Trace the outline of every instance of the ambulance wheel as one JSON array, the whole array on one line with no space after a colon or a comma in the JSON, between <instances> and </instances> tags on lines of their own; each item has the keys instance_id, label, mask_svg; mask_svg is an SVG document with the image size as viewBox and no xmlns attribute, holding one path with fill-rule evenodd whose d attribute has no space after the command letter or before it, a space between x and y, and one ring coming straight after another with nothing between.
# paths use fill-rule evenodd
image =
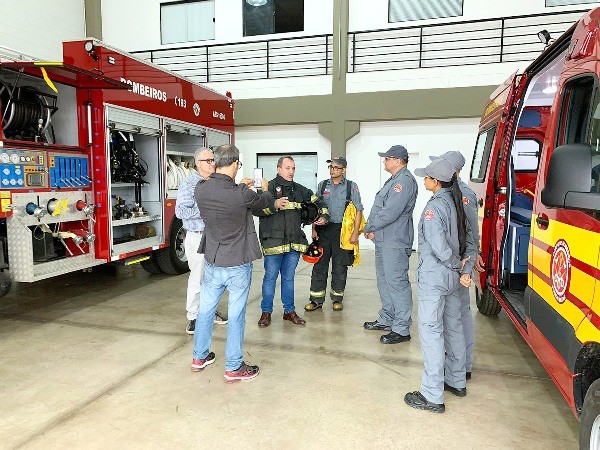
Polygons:
<instances>
[{"instance_id":1,"label":"ambulance wheel","mask_svg":"<svg viewBox=\"0 0 600 450\"><path fill-rule=\"evenodd\" d=\"M579 446L581 450L600 450L600 378L591 384L586 393L580 418L580 433Z\"/></svg>"},{"instance_id":2,"label":"ambulance wheel","mask_svg":"<svg viewBox=\"0 0 600 450\"><path fill-rule=\"evenodd\" d=\"M500 304L489 289L485 288L482 294L476 286L476 304L479 312L485 315L498 315L502 308Z\"/></svg>"},{"instance_id":3,"label":"ambulance wheel","mask_svg":"<svg viewBox=\"0 0 600 450\"><path fill-rule=\"evenodd\" d=\"M6 295L10 291L12 282L11 278L4 272L0 272L0 297L2 297Z\"/></svg>"},{"instance_id":4,"label":"ambulance wheel","mask_svg":"<svg viewBox=\"0 0 600 450\"><path fill-rule=\"evenodd\" d=\"M159 274L163 273L163 272L158 263L156 256L154 252L153 252L149 254L150 258L146 260L141 261L140 264L141 265L143 269L152 274Z\"/></svg>"},{"instance_id":5,"label":"ambulance wheel","mask_svg":"<svg viewBox=\"0 0 600 450\"><path fill-rule=\"evenodd\" d=\"M171 224L169 235L169 246L155 252L158 265L163 272L174 275L182 274L190 270L189 268L185 251L184 243L186 232L180 219L174 218Z\"/></svg>"}]
</instances>

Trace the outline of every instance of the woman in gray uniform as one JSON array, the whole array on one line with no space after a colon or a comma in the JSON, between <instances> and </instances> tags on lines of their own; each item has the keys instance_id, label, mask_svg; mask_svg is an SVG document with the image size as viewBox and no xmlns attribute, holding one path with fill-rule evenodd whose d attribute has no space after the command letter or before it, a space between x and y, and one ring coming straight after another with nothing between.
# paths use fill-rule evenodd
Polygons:
<instances>
[{"instance_id":1,"label":"woman in gray uniform","mask_svg":"<svg viewBox=\"0 0 600 450\"><path fill-rule=\"evenodd\" d=\"M459 320L455 329L444 329L445 304L460 306L460 299L457 294L459 285L470 285L472 271L477 251L475 244L470 235L464 212L461 192L458 185L454 167L446 159L433 160L426 168L415 169L415 175L425 177L424 182L425 188L433 193L422 214L418 227L419 263L417 271L418 291L418 312L419 334L424 362L421 390L405 394L405 402L412 407L438 413L444 412L445 408L443 397L445 387L455 395L466 396L465 349L464 334ZM451 382L445 385L445 379Z\"/></svg>"}]
</instances>

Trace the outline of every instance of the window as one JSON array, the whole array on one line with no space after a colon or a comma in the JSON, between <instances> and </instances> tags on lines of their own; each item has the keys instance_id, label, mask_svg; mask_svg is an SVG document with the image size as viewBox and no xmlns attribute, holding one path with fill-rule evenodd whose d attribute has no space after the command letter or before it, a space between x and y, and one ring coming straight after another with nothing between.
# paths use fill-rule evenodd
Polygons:
<instances>
[{"instance_id":1,"label":"window","mask_svg":"<svg viewBox=\"0 0 600 450\"><path fill-rule=\"evenodd\" d=\"M567 83L564 89L557 146L569 144L588 142L588 131L591 113L590 109L591 107L594 90L594 78L587 76L577 78Z\"/></svg>"},{"instance_id":2,"label":"window","mask_svg":"<svg viewBox=\"0 0 600 450\"><path fill-rule=\"evenodd\" d=\"M429 19L463 16L463 0L389 0L388 19L389 23Z\"/></svg>"},{"instance_id":3,"label":"window","mask_svg":"<svg viewBox=\"0 0 600 450\"><path fill-rule=\"evenodd\" d=\"M539 128L542 124L542 120L540 111L534 110L530 110L527 109L523 110L518 123L518 129L523 128Z\"/></svg>"},{"instance_id":4,"label":"window","mask_svg":"<svg viewBox=\"0 0 600 450\"><path fill-rule=\"evenodd\" d=\"M547 7L558 6L575 5L586 4L595 3L598 1L596 0L546 0L545 5Z\"/></svg>"},{"instance_id":5,"label":"window","mask_svg":"<svg viewBox=\"0 0 600 450\"><path fill-rule=\"evenodd\" d=\"M596 82L594 76L583 76L575 79L567 83L564 89L557 146L562 145L581 143L587 143L591 145L592 159L590 181L590 192L600 192L600 100L596 94Z\"/></svg>"},{"instance_id":6,"label":"window","mask_svg":"<svg viewBox=\"0 0 600 450\"><path fill-rule=\"evenodd\" d=\"M514 170L517 172L535 172L538 168L539 159L541 152L541 143L534 139L518 139L515 140L511 154L513 160Z\"/></svg>"},{"instance_id":7,"label":"window","mask_svg":"<svg viewBox=\"0 0 600 450\"><path fill-rule=\"evenodd\" d=\"M287 154L293 157L296 169L294 179L294 181L310 189L315 193L317 189L317 153L304 153L300 154ZM257 154L257 168L263 168L263 175L267 180L271 180L277 176L277 162L280 157L286 155L282 154Z\"/></svg>"},{"instance_id":8,"label":"window","mask_svg":"<svg viewBox=\"0 0 600 450\"><path fill-rule=\"evenodd\" d=\"M243 26L244 36L250 36L281 33L295 32L304 30L304 0L241 0L243 4Z\"/></svg>"},{"instance_id":9,"label":"window","mask_svg":"<svg viewBox=\"0 0 600 450\"><path fill-rule=\"evenodd\" d=\"M201 0L199 1L191 1L164 3L160 4L161 22L161 43L164 44L209 40L215 39L215 21L214 16L215 0Z\"/></svg>"},{"instance_id":10,"label":"window","mask_svg":"<svg viewBox=\"0 0 600 450\"><path fill-rule=\"evenodd\" d=\"M471 181L478 182L482 182L485 178L486 173L491 149L494 138L496 128L495 126L479 134L476 145L476 148L474 152L473 160L471 170Z\"/></svg>"}]
</instances>

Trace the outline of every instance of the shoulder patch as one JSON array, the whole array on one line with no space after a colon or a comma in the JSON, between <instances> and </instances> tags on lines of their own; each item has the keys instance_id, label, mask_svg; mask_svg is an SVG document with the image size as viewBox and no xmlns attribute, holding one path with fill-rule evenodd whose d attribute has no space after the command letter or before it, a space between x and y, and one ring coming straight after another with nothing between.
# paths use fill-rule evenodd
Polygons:
<instances>
[{"instance_id":1,"label":"shoulder patch","mask_svg":"<svg viewBox=\"0 0 600 450\"><path fill-rule=\"evenodd\" d=\"M359 192L359 188L357 184L354 184L354 190L357 192Z\"/></svg>"},{"instance_id":2,"label":"shoulder patch","mask_svg":"<svg viewBox=\"0 0 600 450\"><path fill-rule=\"evenodd\" d=\"M323 195L329 195L331 194L331 190L329 188L325 188L324 192L323 190Z\"/></svg>"},{"instance_id":3,"label":"shoulder patch","mask_svg":"<svg viewBox=\"0 0 600 450\"><path fill-rule=\"evenodd\" d=\"M468 197L463 197L462 200L464 204L465 205L469 205L469 201Z\"/></svg>"},{"instance_id":4,"label":"shoulder patch","mask_svg":"<svg viewBox=\"0 0 600 450\"><path fill-rule=\"evenodd\" d=\"M430 220L434 217L434 211L430 209L429 209L425 211L424 216L425 220L429 221Z\"/></svg>"},{"instance_id":5,"label":"shoulder patch","mask_svg":"<svg viewBox=\"0 0 600 450\"><path fill-rule=\"evenodd\" d=\"M394 191L397 192L401 192L403 190L403 186L400 184L396 184L394 187Z\"/></svg>"}]
</instances>

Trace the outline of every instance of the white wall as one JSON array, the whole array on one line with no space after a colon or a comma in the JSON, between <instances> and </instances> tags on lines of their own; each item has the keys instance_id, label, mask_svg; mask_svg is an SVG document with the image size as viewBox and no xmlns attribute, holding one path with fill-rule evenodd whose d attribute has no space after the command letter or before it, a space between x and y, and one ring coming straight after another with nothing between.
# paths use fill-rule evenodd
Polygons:
<instances>
[{"instance_id":1,"label":"white wall","mask_svg":"<svg viewBox=\"0 0 600 450\"><path fill-rule=\"evenodd\" d=\"M65 41L85 38L85 12L83 0L54 0L50 1L30 0L11 1L3 0L0 18L0 54L7 54L2 51L2 47L40 59L55 61L62 61L62 42Z\"/></svg>"},{"instance_id":2,"label":"white wall","mask_svg":"<svg viewBox=\"0 0 600 450\"><path fill-rule=\"evenodd\" d=\"M260 80L230 81L214 83L203 83L208 87L224 94L228 91L232 93L234 99L270 98L317 95L328 95L332 93L332 82L331 75L324 76L277 78Z\"/></svg>"},{"instance_id":3,"label":"white wall","mask_svg":"<svg viewBox=\"0 0 600 450\"><path fill-rule=\"evenodd\" d=\"M107 43L127 51L143 50L176 47L190 45L205 45L234 42L254 41L284 37L315 35L332 33L333 27L333 0L304 0L304 16L305 26L303 32L245 37L243 35L243 0L215 0L215 40L165 45L161 45L160 34L160 3L166 0L102 0L103 40Z\"/></svg>"},{"instance_id":4,"label":"white wall","mask_svg":"<svg viewBox=\"0 0 600 450\"><path fill-rule=\"evenodd\" d=\"M348 178L358 183L367 218L377 192L390 175L382 169L382 161L376 152L383 152L393 145L398 144L404 145L411 156L408 167L412 171L418 167L425 167L429 162L429 155L438 155L451 150L461 151L467 161L462 174L463 180L467 181L478 129L479 118L467 119L425 120L362 123L360 133L347 143ZM419 188L419 194L415 208L414 223L416 228L422 210L430 196L423 186L423 180L417 177ZM361 246L373 246L372 242L363 239ZM417 235L415 231L415 249L417 245Z\"/></svg>"},{"instance_id":5,"label":"white wall","mask_svg":"<svg viewBox=\"0 0 600 450\"><path fill-rule=\"evenodd\" d=\"M545 0L506 0L500 1L464 0L463 7L463 16L430 20L405 22L388 23L388 8L389 0L349 0L349 31L361 31L419 25L426 23L443 23L455 21L472 20L543 13L591 9L596 6L600 5L600 2L582 5L574 5L562 7L545 7Z\"/></svg>"}]
</instances>

